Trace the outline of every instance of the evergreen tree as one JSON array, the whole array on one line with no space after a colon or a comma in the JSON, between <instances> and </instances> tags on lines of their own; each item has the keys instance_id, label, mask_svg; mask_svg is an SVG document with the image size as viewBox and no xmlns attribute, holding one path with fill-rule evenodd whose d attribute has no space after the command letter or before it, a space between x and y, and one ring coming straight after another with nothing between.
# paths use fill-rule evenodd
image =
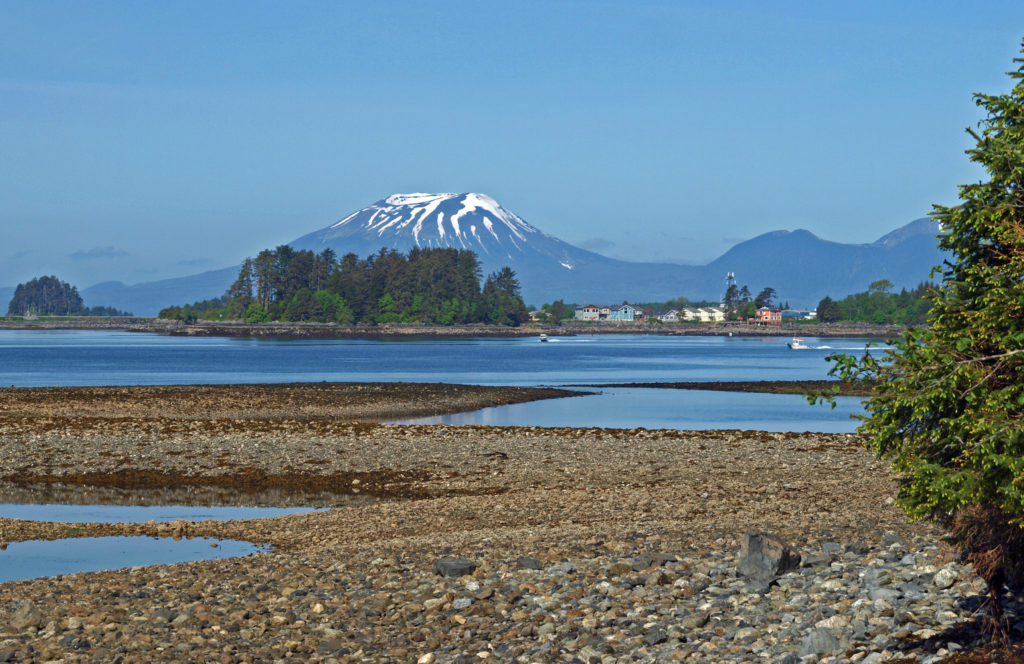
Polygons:
<instances>
[{"instance_id":1,"label":"evergreen tree","mask_svg":"<svg viewBox=\"0 0 1024 664\"><path fill-rule=\"evenodd\" d=\"M274 253L269 250L262 250L252 262L252 268L256 301L267 311L275 295L274 285L274 266L276 261Z\"/></svg>"},{"instance_id":2,"label":"evergreen tree","mask_svg":"<svg viewBox=\"0 0 1024 664\"><path fill-rule=\"evenodd\" d=\"M775 300L777 295L775 289L770 287L766 287L755 298L754 303L756 308L771 307Z\"/></svg>"},{"instance_id":3,"label":"evergreen tree","mask_svg":"<svg viewBox=\"0 0 1024 664\"><path fill-rule=\"evenodd\" d=\"M310 286L313 291L317 292L325 288L327 283L337 266L336 254L331 248L326 248L319 254L314 257L313 266L313 276Z\"/></svg>"},{"instance_id":4,"label":"evergreen tree","mask_svg":"<svg viewBox=\"0 0 1024 664\"><path fill-rule=\"evenodd\" d=\"M316 316L318 305L319 304L315 299L313 293L307 288L300 288L292 297L288 302L285 309L285 320L297 322L313 320Z\"/></svg>"},{"instance_id":5,"label":"evergreen tree","mask_svg":"<svg viewBox=\"0 0 1024 664\"><path fill-rule=\"evenodd\" d=\"M247 257L243 262L238 278L227 291L228 307L231 318L239 318L243 316L249 304L253 302L253 260Z\"/></svg>"},{"instance_id":6,"label":"evergreen tree","mask_svg":"<svg viewBox=\"0 0 1024 664\"><path fill-rule=\"evenodd\" d=\"M573 318L575 314L574 308L565 304L563 300L559 299L552 303L542 305L542 310L548 314L550 322L555 323L564 320Z\"/></svg>"},{"instance_id":7,"label":"evergreen tree","mask_svg":"<svg viewBox=\"0 0 1024 664\"><path fill-rule=\"evenodd\" d=\"M829 323L839 321L841 315L839 305L828 296L826 296L817 304L817 318L822 322Z\"/></svg>"},{"instance_id":8,"label":"evergreen tree","mask_svg":"<svg viewBox=\"0 0 1024 664\"><path fill-rule=\"evenodd\" d=\"M514 272L507 266L487 278L483 290L483 296L487 311L486 321L493 324L518 326L529 320L529 314L519 294L520 286Z\"/></svg>"},{"instance_id":9,"label":"evergreen tree","mask_svg":"<svg viewBox=\"0 0 1024 664\"><path fill-rule=\"evenodd\" d=\"M346 304L350 309L354 320L362 320L365 309L365 287L367 268L366 263L353 253L349 253L342 257L340 263L328 279L326 290L342 297Z\"/></svg>"},{"instance_id":10,"label":"evergreen tree","mask_svg":"<svg viewBox=\"0 0 1024 664\"><path fill-rule=\"evenodd\" d=\"M734 282L730 282L723 298L723 307L728 318L734 316L740 304L740 292L738 287Z\"/></svg>"},{"instance_id":11,"label":"evergreen tree","mask_svg":"<svg viewBox=\"0 0 1024 664\"><path fill-rule=\"evenodd\" d=\"M866 354L862 357L837 356L834 372L846 379L876 379L876 392L867 402L868 415L859 429L870 435L869 447L891 462L900 479L899 504L913 517L930 517L950 526L953 538L966 548L967 558L988 584L990 615L997 632L1005 636L1008 628L1001 619L1002 596L1007 582L1024 582L1024 409L1024 186L1024 59L1018 57L1012 92L1001 95L975 95L976 103L988 113L976 132L968 129L977 145L968 152L971 160L985 168L989 181L960 186L960 204L953 207L936 206L932 216L940 226L939 247L953 255L941 270L943 280L933 296L929 328L908 330L881 358Z\"/></svg>"},{"instance_id":12,"label":"evergreen tree","mask_svg":"<svg viewBox=\"0 0 1024 664\"><path fill-rule=\"evenodd\" d=\"M229 300L241 299L242 300L251 301L253 294L253 262L251 258L246 258L243 262L237 279L228 290L227 295Z\"/></svg>"}]
</instances>

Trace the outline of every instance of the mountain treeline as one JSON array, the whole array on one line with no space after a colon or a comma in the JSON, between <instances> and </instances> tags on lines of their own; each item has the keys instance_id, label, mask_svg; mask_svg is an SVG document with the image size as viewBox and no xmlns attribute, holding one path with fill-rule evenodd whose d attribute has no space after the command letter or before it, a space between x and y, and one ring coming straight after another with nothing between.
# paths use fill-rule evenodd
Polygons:
<instances>
[{"instance_id":1,"label":"mountain treeline","mask_svg":"<svg viewBox=\"0 0 1024 664\"><path fill-rule=\"evenodd\" d=\"M520 285L513 270L506 267L488 276L481 287L481 266L475 254L469 250L413 248L407 254L385 249L364 259L350 253L339 259L331 248L318 253L282 245L273 250L265 250L243 262L238 277L223 297L182 307L171 307L160 311L160 318L191 320L201 317L208 319L243 319L248 322L285 321L306 321L365 324L415 322L447 325L481 323L516 326L528 320L529 315L520 295Z\"/></svg>"},{"instance_id":2,"label":"mountain treeline","mask_svg":"<svg viewBox=\"0 0 1024 664\"><path fill-rule=\"evenodd\" d=\"M85 307L82 299L76 287L53 276L42 276L17 286L8 308L7 315L20 316L32 315L41 316L130 316L130 313L120 311L111 307Z\"/></svg>"},{"instance_id":3,"label":"mountain treeline","mask_svg":"<svg viewBox=\"0 0 1024 664\"><path fill-rule=\"evenodd\" d=\"M823 322L847 321L915 326L927 323L931 302L929 295L934 291L934 284L922 283L912 290L903 289L898 293L889 293L894 284L884 279L871 283L867 291L848 296L835 302L828 295L819 302L817 310L817 318Z\"/></svg>"}]
</instances>

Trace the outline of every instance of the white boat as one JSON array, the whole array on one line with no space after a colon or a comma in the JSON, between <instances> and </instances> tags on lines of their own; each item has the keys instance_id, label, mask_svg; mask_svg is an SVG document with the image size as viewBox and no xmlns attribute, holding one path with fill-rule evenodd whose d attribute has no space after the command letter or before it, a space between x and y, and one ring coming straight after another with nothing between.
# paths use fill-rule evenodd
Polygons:
<instances>
[{"instance_id":1,"label":"white boat","mask_svg":"<svg viewBox=\"0 0 1024 664\"><path fill-rule=\"evenodd\" d=\"M548 342L549 340L546 334L545 333L541 333L539 337L539 341L542 342Z\"/></svg>"},{"instance_id":2,"label":"white boat","mask_svg":"<svg viewBox=\"0 0 1024 664\"><path fill-rule=\"evenodd\" d=\"M790 349L810 349L811 347L804 342L804 339L798 338L793 338L793 340L787 344Z\"/></svg>"}]
</instances>

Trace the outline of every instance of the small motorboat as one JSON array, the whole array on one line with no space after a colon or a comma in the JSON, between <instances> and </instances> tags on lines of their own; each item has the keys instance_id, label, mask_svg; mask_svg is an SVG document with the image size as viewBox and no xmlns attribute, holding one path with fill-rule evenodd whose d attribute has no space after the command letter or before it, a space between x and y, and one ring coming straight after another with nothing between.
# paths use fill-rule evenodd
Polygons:
<instances>
[{"instance_id":1,"label":"small motorboat","mask_svg":"<svg viewBox=\"0 0 1024 664\"><path fill-rule=\"evenodd\" d=\"M787 344L790 349L809 349L812 347L805 343L804 339L798 338L793 338L793 340Z\"/></svg>"},{"instance_id":2,"label":"small motorboat","mask_svg":"<svg viewBox=\"0 0 1024 664\"><path fill-rule=\"evenodd\" d=\"M548 337L545 333L541 333L539 336L539 341L542 342L547 342L549 341Z\"/></svg>"}]
</instances>

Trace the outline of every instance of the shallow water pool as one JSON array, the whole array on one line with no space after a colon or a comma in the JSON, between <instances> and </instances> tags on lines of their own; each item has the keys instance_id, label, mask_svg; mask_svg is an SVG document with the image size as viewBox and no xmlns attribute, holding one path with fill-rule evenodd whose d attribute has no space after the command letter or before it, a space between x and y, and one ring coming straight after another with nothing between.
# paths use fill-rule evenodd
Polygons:
<instances>
[{"instance_id":1,"label":"shallow water pool","mask_svg":"<svg viewBox=\"0 0 1024 664\"><path fill-rule=\"evenodd\" d=\"M0 553L0 583L18 580L83 572L117 569L144 565L167 564L242 556L269 551L268 547L235 540L218 540L209 538L175 539L138 536L113 536L107 537L64 539L50 541L38 540L10 543Z\"/></svg>"},{"instance_id":2,"label":"shallow water pool","mask_svg":"<svg viewBox=\"0 0 1024 664\"><path fill-rule=\"evenodd\" d=\"M838 397L835 408L809 405L802 395L651 388L601 388L593 395L534 401L448 415L397 420L393 423L510 426L634 428L692 430L727 429L837 433L853 433L858 423L854 416L863 412L862 399L854 397Z\"/></svg>"}]
</instances>

